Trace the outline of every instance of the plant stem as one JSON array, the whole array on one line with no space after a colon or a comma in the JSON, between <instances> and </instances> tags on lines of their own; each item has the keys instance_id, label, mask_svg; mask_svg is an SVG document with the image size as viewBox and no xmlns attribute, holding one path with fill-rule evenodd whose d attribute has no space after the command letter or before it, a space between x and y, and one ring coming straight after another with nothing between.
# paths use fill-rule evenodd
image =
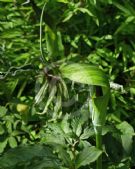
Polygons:
<instances>
[{"instance_id":1,"label":"plant stem","mask_svg":"<svg viewBox=\"0 0 135 169\"><path fill-rule=\"evenodd\" d=\"M101 126L99 127L95 127L96 139L96 147L101 150L102 150L102 127ZM97 160L96 163L96 169L102 169L102 153Z\"/></svg>"},{"instance_id":2,"label":"plant stem","mask_svg":"<svg viewBox=\"0 0 135 169\"><path fill-rule=\"evenodd\" d=\"M23 90L24 90L27 83L27 80L25 80L22 85L20 89L19 90L18 95L17 93L17 98L20 98L22 94Z\"/></svg>"}]
</instances>

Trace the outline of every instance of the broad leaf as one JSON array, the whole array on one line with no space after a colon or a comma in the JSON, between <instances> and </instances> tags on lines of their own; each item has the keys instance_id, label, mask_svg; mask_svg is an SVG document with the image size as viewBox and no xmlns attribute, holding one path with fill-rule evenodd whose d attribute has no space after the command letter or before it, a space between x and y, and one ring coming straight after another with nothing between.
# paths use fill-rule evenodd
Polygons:
<instances>
[{"instance_id":1,"label":"broad leaf","mask_svg":"<svg viewBox=\"0 0 135 169\"><path fill-rule=\"evenodd\" d=\"M15 138L16 137L10 136L8 140L10 147L13 148L17 147L17 142Z\"/></svg>"},{"instance_id":2,"label":"broad leaf","mask_svg":"<svg viewBox=\"0 0 135 169\"><path fill-rule=\"evenodd\" d=\"M49 169L50 167L54 168L58 168L58 165L52 166L52 164L57 164L55 163L52 162L56 161L57 161L57 159L55 155L53 154L51 149L42 145L24 145L13 149L11 149L7 152L1 157L0 158L0 169L8 168L12 168L12 167L17 165L18 164L27 164L27 162L32 162L31 160L34 158L39 159L37 158L44 159L44 162L47 162L47 160L51 161L52 163L47 163L49 164L48 167L46 163L46 165Z\"/></svg>"},{"instance_id":3,"label":"broad leaf","mask_svg":"<svg viewBox=\"0 0 135 169\"><path fill-rule=\"evenodd\" d=\"M132 149L133 139L134 134L135 136L134 130L132 126L126 122L122 122L122 123L116 126L122 133L121 138L123 147L126 154L129 155Z\"/></svg>"},{"instance_id":4,"label":"broad leaf","mask_svg":"<svg viewBox=\"0 0 135 169\"><path fill-rule=\"evenodd\" d=\"M61 66L60 70L63 76L72 80L76 82L87 84L91 85L90 91L90 95L91 95L89 103L90 109L90 111L92 115L92 119L94 126L100 126L104 125L105 121L106 113L107 106L109 98L109 83L108 79L104 73L104 72L99 69L98 67L86 64L73 63L71 64L66 64L68 65ZM97 86L101 87L102 91L102 95L98 96L96 96L96 86Z\"/></svg>"},{"instance_id":5,"label":"broad leaf","mask_svg":"<svg viewBox=\"0 0 135 169\"><path fill-rule=\"evenodd\" d=\"M87 165L95 161L96 159L97 161L97 159L102 153L102 151L93 146L91 147L86 147L83 151L79 153L77 157L75 162L76 166L76 168L81 168L79 167Z\"/></svg>"},{"instance_id":6,"label":"broad leaf","mask_svg":"<svg viewBox=\"0 0 135 169\"><path fill-rule=\"evenodd\" d=\"M92 85L102 86L104 87L108 87L109 85L108 79L107 78L103 71L101 71L98 67L91 65L85 64L71 63L73 64L68 64L63 66L62 65L60 69L63 76L70 79L71 80L75 81L76 82Z\"/></svg>"},{"instance_id":7,"label":"broad leaf","mask_svg":"<svg viewBox=\"0 0 135 169\"><path fill-rule=\"evenodd\" d=\"M0 106L0 116L1 118L5 116L7 111L7 108L3 106Z\"/></svg>"}]
</instances>

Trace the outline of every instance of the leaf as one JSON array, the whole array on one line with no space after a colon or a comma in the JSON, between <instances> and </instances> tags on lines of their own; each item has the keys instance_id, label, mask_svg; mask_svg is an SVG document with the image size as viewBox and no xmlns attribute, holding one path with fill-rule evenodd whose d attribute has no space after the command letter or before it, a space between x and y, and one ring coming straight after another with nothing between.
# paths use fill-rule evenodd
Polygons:
<instances>
[{"instance_id":1,"label":"leaf","mask_svg":"<svg viewBox=\"0 0 135 169\"><path fill-rule=\"evenodd\" d=\"M36 96L35 97L35 104L39 104L43 99L44 98L47 91L48 85L47 80L40 89Z\"/></svg>"},{"instance_id":2,"label":"leaf","mask_svg":"<svg viewBox=\"0 0 135 169\"><path fill-rule=\"evenodd\" d=\"M116 126L122 133L121 138L123 147L125 151L125 153L129 155L132 149L133 140L133 136L135 135L133 127L125 121L121 123Z\"/></svg>"},{"instance_id":3,"label":"leaf","mask_svg":"<svg viewBox=\"0 0 135 169\"><path fill-rule=\"evenodd\" d=\"M101 71L98 67L86 64L73 63L71 64L64 65L60 67L60 70L63 76L67 78L76 82L87 84L91 85L90 89L90 93L91 97L89 100L90 111L92 115L92 121L95 127L96 126L100 126L104 125L106 116L107 105L108 103L110 90L108 78L106 76L103 71ZM103 95L95 97L96 91L95 93L96 87L96 86L100 86L102 90L102 94Z\"/></svg>"},{"instance_id":4,"label":"leaf","mask_svg":"<svg viewBox=\"0 0 135 169\"><path fill-rule=\"evenodd\" d=\"M76 82L92 85L102 86L105 87L109 87L109 83L107 78L106 76L98 67L86 64L73 63L71 64L64 65L60 67L60 70L63 76L70 79L71 80L72 80Z\"/></svg>"},{"instance_id":5,"label":"leaf","mask_svg":"<svg viewBox=\"0 0 135 169\"><path fill-rule=\"evenodd\" d=\"M56 147L60 145L63 147L64 147L66 146L65 142L65 138L64 137L65 135L63 131L59 125L60 124L54 124L50 123L52 124L48 124L48 129L44 135L44 137L42 137L42 143L48 144L50 145L54 145Z\"/></svg>"},{"instance_id":6,"label":"leaf","mask_svg":"<svg viewBox=\"0 0 135 169\"><path fill-rule=\"evenodd\" d=\"M60 91L57 91L57 94L54 108L53 118L57 118L59 114L59 112L61 108L61 106L62 100Z\"/></svg>"},{"instance_id":7,"label":"leaf","mask_svg":"<svg viewBox=\"0 0 135 169\"><path fill-rule=\"evenodd\" d=\"M80 137L80 139L84 140L89 138L89 137L94 135L94 130L87 127L86 127Z\"/></svg>"},{"instance_id":8,"label":"leaf","mask_svg":"<svg viewBox=\"0 0 135 169\"><path fill-rule=\"evenodd\" d=\"M116 134L115 138L111 133L108 133L103 137L105 145L105 150L111 161L120 162L122 158L123 154L123 150L119 137L120 136L118 132L118 134L114 132Z\"/></svg>"},{"instance_id":9,"label":"leaf","mask_svg":"<svg viewBox=\"0 0 135 169\"><path fill-rule=\"evenodd\" d=\"M57 2L65 3L65 4L69 3L69 0L57 0Z\"/></svg>"},{"instance_id":10,"label":"leaf","mask_svg":"<svg viewBox=\"0 0 135 169\"><path fill-rule=\"evenodd\" d=\"M1 142L0 143L0 153L2 153L6 147L7 143L7 139L6 139ZM1 161L0 160L0 162L1 162Z\"/></svg>"},{"instance_id":11,"label":"leaf","mask_svg":"<svg viewBox=\"0 0 135 169\"><path fill-rule=\"evenodd\" d=\"M2 135L5 131L4 126L3 128L2 124L0 124L0 135Z\"/></svg>"},{"instance_id":12,"label":"leaf","mask_svg":"<svg viewBox=\"0 0 135 169\"><path fill-rule=\"evenodd\" d=\"M47 101L43 111L41 114L45 114L47 112L48 108L48 107L51 103L55 96L57 89L55 85L53 85L50 93Z\"/></svg>"},{"instance_id":13,"label":"leaf","mask_svg":"<svg viewBox=\"0 0 135 169\"><path fill-rule=\"evenodd\" d=\"M102 153L102 151L93 146L92 147L88 147L84 148L85 149L78 154L75 162L76 168L81 168L79 167L87 165L97 160L98 158Z\"/></svg>"},{"instance_id":14,"label":"leaf","mask_svg":"<svg viewBox=\"0 0 135 169\"><path fill-rule=\"evenodd\" d=\"M70 123L68 122L69 118L69 115L67 113L63 118L60 124L61 127L65 134L67 134L71 132Z\"/></svg>"},{"instance_id":15,"label":"leaf","mask_svg":"<svg viewBox=\"0 0 135 169\"><path fill-rule=\"evenodd\" d=\"M50 28L50 27L46 25L45 31L46 35L45 34L46 38L46 44L48 53L50 57L52 57L63 56L64 54L64 47L62 43L62 39L61 34L60 32L55 30L55 31Z\"/></svg>"},{"instance_id":16,"label":"leaf","mask_svg":"<svg viewBox=\"0 0 135 169\"><path fill-rule=\"evenodd\" d=\"M0 117L4 117L6 115L7 109L6 107L2 106L0 106Z\"/></svg>"},{"instance_id":17,"label":"leaf","mask_svg":"<svg viewBox=\"0 0 135 169\"><path fill-rule=\"evenodd\" d=\"M16 137L10 136L8 139L9 144L11 148L13 148L17 147L17 142L15 138Z\"/></svg>"},{"instance_id":18,"label":"leaf","mask_svg":"<svg viewBox=\"0 0 135 169\"><path fill-rule=\"evenodd\" d=\"M0 2L12 2L13 4L13 0L0 0Z\"/></svg>"},{"instance_id":19,"label":"leaf","mask_svg":"<svg viewBox=\"0 0 135 169\"><path fill-rule=\"evenodd\" d=\"M16 166L16 165L21 163L22 164L27 164L25 163L30 162L32 163L34 158L37 159L39 158L42 159L44 158L45 161L48 160L52 162L53 165L57 159L57 157L53 154L51 149L48 147L46 147L42 145L36 144L38 145L34 144L36 145L24 145L17 147L13 149L11 149L4 154L4 155L0 157L0 168L9 168L7 167L11 168ZM55 166L52 167L53 166L49 163L47 163L51 165L52 168L57 168L58 166L57 167Z\"/></svg>"},{"instance_id":20,"label":"leaf","mask_svg":"<svg viewBox=\"0 0 135 169\"><path fill-rule=\"evenodd\" d=\"M98 27L99 25L99 21L97 17L89 10L85 8L78 8L77 11L81 11L82 13L86 13L87 14L91 17L92 17L95 22L97 25Z\"/></svg>"},{"instance_id":21,"label":"leaf","mask_svg":"<svg viewBox=\"0 0 135 169\"><path fill-rule=\"evenodd\" d=\"M73 11L68 11L66 12L65 13L65 19L64 17L63 22L66 22L70 20L74 14Z\"/></svg>"},{"instance_id":22,"label":"leaf","mask_svg":"<svg viewBox=\"0 0 135 169\"><path fill-rule=\"evenodd\" d=\"M105 122L106 118L106 113L109 97L109 91L106 95L95 98L92 98L89 103L90 109L90 111L92 115L92 121L94 126L103 126Z\"/></svg>"},{"instance_id":23,"label":"leaf","mask_svg":"<svg viewBox=\"0 0 135 169\"><path fill-rule=\"evenodd\" d=\"M77 118L73 119L73 120L71 124L72 128L73 128L73 132L79 137L81 135L82 131L82 122L80 118Z\"/></svg>"},{"instance_id":24,"label":"leaf","mask_svg":"<svg viewBox=\"0 0 135 169\"><path fill-rule=\"evenodd\" d=\"M128 123L125 121L121 123L117 125L116 124L117 129L118 129L124 134L128 134L133 136L134 135L135 135L133 127Z\"/></svg>"},{"instance_id":25,"label":"leaf","mask_svg":"<svg viewBox=\"0 0 135 169\"><path fill-rule=\"evenodd\" d=\"M58 155L59 157L66 166L67 167L69 168L72 164L72 162L70 156L64 148L60 147L58 151Z\"/></svg>"},{"instance_id":26,"label":"leaf","mask_svg":"<svg viewBox=\"0 0 135 169\"><path fill-rule=\"evenodd\" d=\"M6 32L3 32L0 36L2 39L7 39L18 38L22 36L22 34L21 30L17 30L11 29L10 30L6 30Z\"/></svg>"},{"instance_id":27,"label":"leaf","mask_svg":"<svg viewBox=\"0 0 135 169\"><path fill-rule=\"evenodd\" d=\"M61 78L60 79L60 87L59 88L63 91L61 91L63 95L67 100L69 97L67 86L65 81Z\"/></svg>"},{"instance_id":28,"label":"leaf","mask_svg":"<svg viewBox=\"0 0 135 169\"><path fill-rule=\"evenodd\" d=\"M28 167L28 168L37 169L61 169L61 163L57 160L59 159L55 159L48 157L46 157L41 160L37 160L39 161L35 160L36 161L32 162L31 163Z\"/></svg>"}]
</instances>

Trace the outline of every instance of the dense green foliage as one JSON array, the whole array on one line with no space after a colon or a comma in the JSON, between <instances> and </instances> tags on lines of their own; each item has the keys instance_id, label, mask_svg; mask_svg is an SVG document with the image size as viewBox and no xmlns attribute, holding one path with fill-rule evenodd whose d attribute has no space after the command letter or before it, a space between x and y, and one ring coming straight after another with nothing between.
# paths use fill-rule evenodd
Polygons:
<instances>
[{"instance_id":1,"label":"dense green foliage","mask_svg":"<svg viewBox=\"0 0 135 169\"><path fill-rule=\"evenodd\" d=\"M0 87L0 169L49 169L55 168L66 169L91 168L95 169L96 165L95 161L102 155L103 169L128 169L135 166L135 120L134 116L135 106L135 44L134 40L135 28L135 3L130 0L95 0L32 0L24 5L25 0L0 0ZM103 138L102 147L102 151L96 147L95 134L94 130L96 126L102 126L102 134ZM92 103L90 93L94 84L96 96L92 96ZM94 108L89 107L93 102ZM109 90L109 82L111 87L111 93ZM93 116L92 112L99 114ZM108 104L108 96L110 98Z\"/></svg>"}]
</instances>

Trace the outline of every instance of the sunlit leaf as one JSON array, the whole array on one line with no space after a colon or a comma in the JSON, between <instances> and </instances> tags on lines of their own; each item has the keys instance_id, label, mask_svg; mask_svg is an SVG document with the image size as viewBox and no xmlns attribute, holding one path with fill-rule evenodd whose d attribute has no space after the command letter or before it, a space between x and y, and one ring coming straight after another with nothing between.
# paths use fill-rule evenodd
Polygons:
<instances>
[{"instance_id":1,"label":"sunlit leaf","mask_svg":"<svg viewBox=\"0 0 135 169\"><path fill-rule=\"evenodd\" d=\"M8 140L10 147L13 148L17 147L17 142L15 138L11 136L10 136Z\"/></svg>"},{"instance_id":2,"label":"sunlit leaf","mask_svg":"<svg viewBox=\"0 0 135 169\"><path fill-rule=\"evenodd\" d=\"M109 83L107 78L103 71L102 71L97 67L86 64L81 64L73 63L71 64L63 65L60 69L61 72L64 77L68 78L73 81L81 83L88 84L92 86L101 86L103 94L99 97L95 97L95 91L93 96L92 92L92 88L90 89L91 97L89 104L90 106L90 111L92 115L92 119L94 126L100 126L104 125L106 116L106 111L108 103L109 97ZM95 87L93 88L95 88L94 90L97 88Z\"/></svg>"}]
</instances>

